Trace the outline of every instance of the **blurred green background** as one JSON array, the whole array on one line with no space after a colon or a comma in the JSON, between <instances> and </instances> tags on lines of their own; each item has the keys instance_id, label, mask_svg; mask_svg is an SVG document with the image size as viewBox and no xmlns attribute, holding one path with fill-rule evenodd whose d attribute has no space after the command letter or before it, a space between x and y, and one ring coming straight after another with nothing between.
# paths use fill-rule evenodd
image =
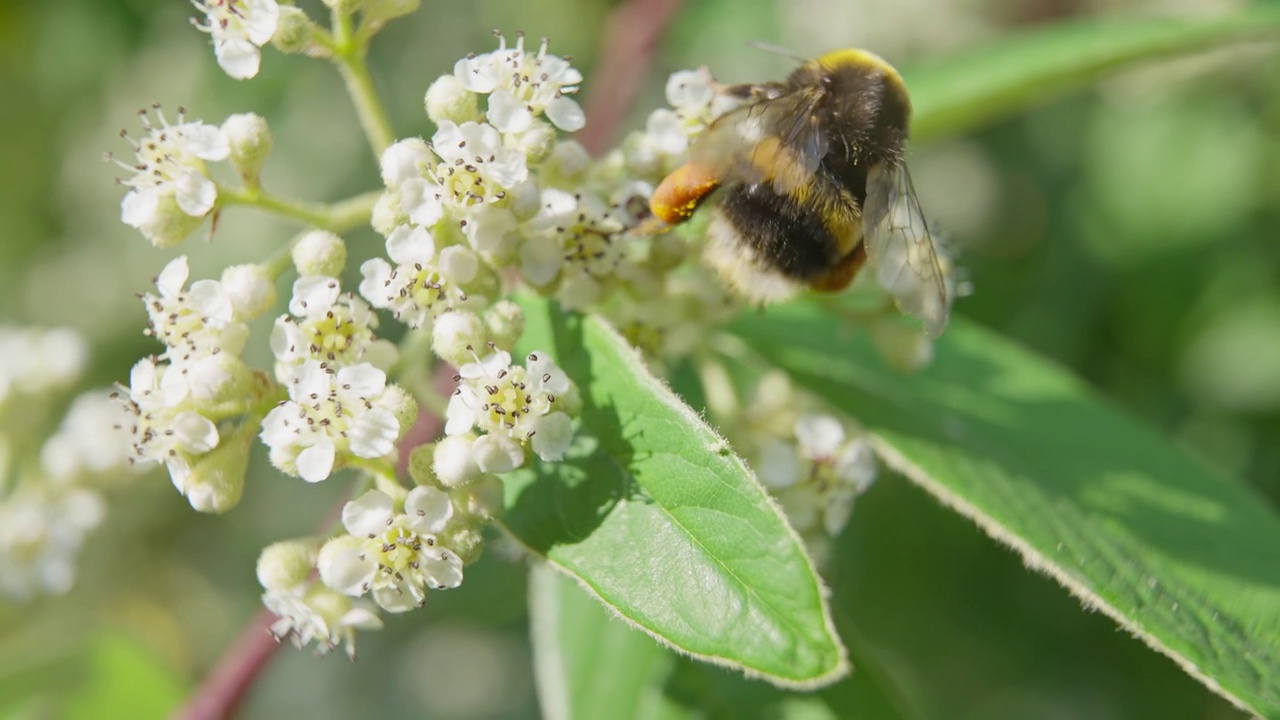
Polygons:
<instances>
[{"instance_id":1,"label":"blurred green background","mask_svg":"<svg viewBox=\"0 0 1280 720\"><path fill-rule=\"evenodd\" d=\"M913 147L910 156L921 202L961 249L976 291L956 307L1073 369L1111 399L1276 502L1280 495L1280 63L1266 47L1245 47L1145 67L959 140ZM93 342L92 386L125 378L133 361L156 348L141 332L145 317L135 298L169 258L118 221L121 189L103 151L128 152L117 131L137 128L134 111L155 101L210 122L250 109L268 118L277 140L263 183L281 194L334 200L378 186L377 173L336 72L327 64L265 50L261 75L250 83L231 80L215 66L208 39L189 26L192 7L176 0L6 0L0 14L0 322L75 326ZM915 487L889 478L861 501L829 577L840 613L849 616L923 718L1230 718L1239 713L1101 616L1095 615ZM0 607L0 717L162 716L213 663L259 605L253 565L261 546L311 531L344 489L336 481L311 487L280 477L261 462L251 473L243 504L225 517L198 516L158 473L111 497L111 517L85 547L78 585L67 597ZM386 630L361 636L359 663L285 649L248 696L242 716L506 718L536 717L521 566L496 542L457 592L433 594L429 610L389 619ZM787 46L806 56L843 46L867 46L901 67L1034 25L1077 16L1210 16L1247 5L1207 0L688 0L663 39L630 127L660 102L667 72L704 64L727 82L782 77L790 61L744 46L750 38ZM553 52L571 54L590 82L610 1L436 3L425 0L419 13L391 25L375 43L370 63L399 135L431 134L420 103L426 86L463 54L492 47L491 27L551 36ZM295 228L246 210L225 215L213 243L198 234L182 245L196 276L265 256ZM369 230L349 236L354 259L377 252L381 240ZM266 348L245 359L267 366Z\"/></svg>"}]
</instances>

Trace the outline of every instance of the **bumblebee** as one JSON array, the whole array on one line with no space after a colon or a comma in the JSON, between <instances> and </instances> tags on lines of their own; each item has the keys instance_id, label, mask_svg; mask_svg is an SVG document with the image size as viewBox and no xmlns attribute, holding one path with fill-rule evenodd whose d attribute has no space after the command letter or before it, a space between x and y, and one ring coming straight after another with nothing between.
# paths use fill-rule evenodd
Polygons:
<instances>
[{"instance_id":1,"label":"bumblebee","mask_svg":"<svg viewBox=\"0 0 1280 720\"><path fill-rule=\"evenodd\" d=\"M903 311L920 319L929 335L936 337L946 325L949 307L946 280L935 239L928 229L903 158L911 105L902 77L882 59L863 50L837 50L801 64L784 82L725 87L722 91L742 99L739 107L718 118L691 142L689 160L665 178L651 197L650 208L656 219L671 226L689 219L706 198L717 197L709 227L706 260L741 294L760 303L789 297L805 286L828 293L846 288L865 263Z\"/></svg>"}]
</instances>

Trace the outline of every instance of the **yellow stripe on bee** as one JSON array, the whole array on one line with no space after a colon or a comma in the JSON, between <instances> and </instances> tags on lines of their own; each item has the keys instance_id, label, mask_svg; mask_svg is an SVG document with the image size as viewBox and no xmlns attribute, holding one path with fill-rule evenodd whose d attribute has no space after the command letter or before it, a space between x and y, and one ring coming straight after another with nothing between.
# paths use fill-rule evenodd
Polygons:
<instances>
[{"instance_id":1,"label":"yellow stripe on bee","mask_svg":"<svg viewBox=\"0 0 1280 720\"><path fill-rule=\"evenodd\" d=\"M898 71L880 56L865 50L850 48L826 53L809 62L818 66L832 70L843 66L860 68L865 67L871 67L883 73L892 84L896 85L904 97L909 97L905 83Z\"/></svg>"}]
</instances>

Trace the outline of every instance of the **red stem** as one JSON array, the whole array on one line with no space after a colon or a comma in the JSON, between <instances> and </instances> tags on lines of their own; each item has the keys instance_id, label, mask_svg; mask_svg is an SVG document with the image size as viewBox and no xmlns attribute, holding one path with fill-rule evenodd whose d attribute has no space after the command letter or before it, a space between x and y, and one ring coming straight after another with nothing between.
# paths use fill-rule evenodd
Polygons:
<instances>
[{"instance_id":1,"label":"red stem","mask_svg":"<svg viewBox=\"0 0 1280 720\"><path fill-rule=\"evenodd\" d=\"M276 617L264 608L251 620L183 707L173 713L172 720L217 720L228 717L239 703L262 669L280 646L268 630Z\"/></svg>"},{"instance_id":2,"label":"red stem","mask_svg":"<svg viewBox=\"0 0 1280 720\"><path fill-rule=\"evenodd\" d=\"M609 17L604 31L600 63L593 73L590 90L585 100L586 127L576 136L591 155L598 156L609 147L639 91L642 79L649 65L662 33L681 4L681 0L625 0Z\"/></svg>"}]
</instances>

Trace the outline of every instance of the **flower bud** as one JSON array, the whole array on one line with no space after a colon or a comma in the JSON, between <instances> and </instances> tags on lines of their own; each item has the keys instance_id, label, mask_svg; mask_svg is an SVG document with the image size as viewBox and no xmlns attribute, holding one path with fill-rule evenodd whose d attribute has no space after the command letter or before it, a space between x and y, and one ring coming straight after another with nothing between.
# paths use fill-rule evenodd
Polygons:
<instances>
[{"instance_id":1,"label":"flower bud","mask_svg":"<svg viewBox=\"0 0 1280 720\"><path fill-rule=\"evenodd\" d=\"M470 312L457 311L442 314L435 322L432 329L432 348L436 355L455 366L460 366L472 361L475 354L483 348L487 340L484 324L479 317Z\"/></svg>"},{"instance_id":2,"label":"flower bud","mask_svg":"<svg viewBox=\"0 0 1280 720\"><path fill-rule=\"evenodd\" d=\"M237 320L246 321L262 315L273 307L277 299L276 289L271 279L261 266L252 264L229 266L221 275L221 282L231 301Z\"/></svg>"},{"instance_id":3,"label":"flower bud","mask_svg":"<svg viewBox=\"0 0 1280 720\"><path fill-rule=\"evenodd\" d=\"M388 188L397 189L406 179L423 177L426 168L437 163L436 157L424 140L420 138L414 137L398 141L387 148L380 157L380 169L382 180Z\"/></svg>"},{"instance_id":4,"label":"flower bud","mask_svg":"<svg viewBox=\"0 0 1280 720\"><path fill-rule=\"evenodd\" d=\"M292 248L291 256L294 264L301 276L323 276L334 277L339 276L346 263L347 254L344 242L340 237L328 231L314 230L303 235Z\"/></svg>"},{"instance_id":5,"label":"flower bud","mask_svg":"<svg viewBox=\"0 0 1280 720\"><path fill-rule=\"evenodd\" d=\"M531 126L517 136L516 147L525 153L528 165L533 165L543 162L552 151L556 138L556 132L550 124L539 120L534 120Z\"/></svg>"},{"instance_id":6,"label":"flower bud","mask_svg":"<svg viewBox=\"0 0 1280 720\"><path fill-rule=\"evenodd\" d=\"M297 540L289 540L275 543L264 548L257 562L257 578L265 590L287 590L302 584L315 566L317 550L313 543Z\"/></svg>"},{"instance_id":7,"label":"flower bud","mask_svg":"<svg viewBox=\"0 0 1280 720\"><path fill-rule=\"evenodd\" d=\"M417 10L420 4L420 0L365 0L362 10L363 15L366 21L375 20L385 21L413 13Z\"/></svg>"},{"instance_id":8,"label":"flower bud","mask_svg":"<svg viewBox=\"0 0 1280 720\"><path fill-rule=\"evenodd\" d=\"M440 440L435 446L432 459L432 469L442 485L447 488L459 487L473 481L480 473L473 454L474 436L469 434L448 436Z\"/></svg>"},{"instance_id":9,"label":"flower bud","mask_svg":"<svg viewBox=\"0 0 1280 720\"><path fill-rule=\"evenodd\" d=\"M443 487L433 470L434 458L436 447L435 443L425 443L415 447L410 451L407 463L407 468L410 476L416 485L440 488Z\"/></svg>"},{"instance_id":10,"label":"flower bud","mask_svg":"<svg viewBox=\"0 0 1280 720\"><path fill-rule=\"evenodd\" d=\"M375 231L384 236L388 236L398 227L409 222L408 216L402 208L402 199L399 191L388 191L380 196L375 202L371 216L371 225Z\"/></svg>"},{"instance_id":11,"label":"flower bud","mask_svg":"<svg viewBox=\"0 0 1280 720\"><path fill-rule=\"evenodd\" d=\"M273 46L281 52L287 54L304 52L310 47L313 34L318 28L310 19L303 10L295 6L280 4L278 11L278 17L276 30L271 39Z\"/></svg>"},{"instance_id":12,"label":"flower bud","mask_svg":"<svg viewBox=\"0 0 1280 720\"><path fill-rule=\"evenodd\" d=\"M432 122L438 124L444 121L450 121L460 125L467 121L482 121L477 96L464 88L453 74L440 76L428 89L425 95L424 102L427 115Z\"/></svg>"},{"instance_id":13,"label":"flower bud","mask_svg":"<svg viewBox=\"0 0 1280 720\"><path fill-rule=\"evenodd\" d=\"M393 414L399 424L401 435L409 430L417 419L418 411L417 403L410 394L398 385L391 384L386 386L382 394L376 402L376 406L384 408Z\"/></svg>"},{"instance_id":14,"label":"flower bud","mask_svg":"<svg viewBox=\"0 0 1280 720\"><path fill-rule=\"evenodd\" d=\"M232 437L209 452L198 457L187 475L181 479L179 489L196 511L209 513L223 513L235 506L239 501L243 490L249 457L250 442L254 436L248 433L243 439Z\"/></svg>"},{"instance_id":15,"label":"flower bud","mask_svg":"<svg viewBox=\"0 0 1280 720\"><path fill-rule=\"evenodd\" d=\"M484 313L484 322L490 339L498 348L510 350L520 338L524 329L524 319L523 312L519 305L509 300L501 300Z\"/></svg>"},{"instance_id":16,"label":"flower bud","mask_svg":"<svg viewBox=\"0 0 1280 720\"><path fill-rule=\"evenodd\" d=\"M590 165L590 157L583 145L575 140L566 140L556 144L547 159L551 171L560 178L569 181L577 180L584 174Z\"/></svg>"},{"instance_id":17,"label":"flower bud","mask_svg":"<svg viewBox=\"0 0 1280 720\"><path fill-rule=\"evenodd\" d=\"M272 145L272 138L266 121L261 117L252 113L243 113L230 116L224 122L221 128L228 141L230 150L229 159L239 175L248 183L256 182L257 177Z\"/></svg>"}]
</instances>

